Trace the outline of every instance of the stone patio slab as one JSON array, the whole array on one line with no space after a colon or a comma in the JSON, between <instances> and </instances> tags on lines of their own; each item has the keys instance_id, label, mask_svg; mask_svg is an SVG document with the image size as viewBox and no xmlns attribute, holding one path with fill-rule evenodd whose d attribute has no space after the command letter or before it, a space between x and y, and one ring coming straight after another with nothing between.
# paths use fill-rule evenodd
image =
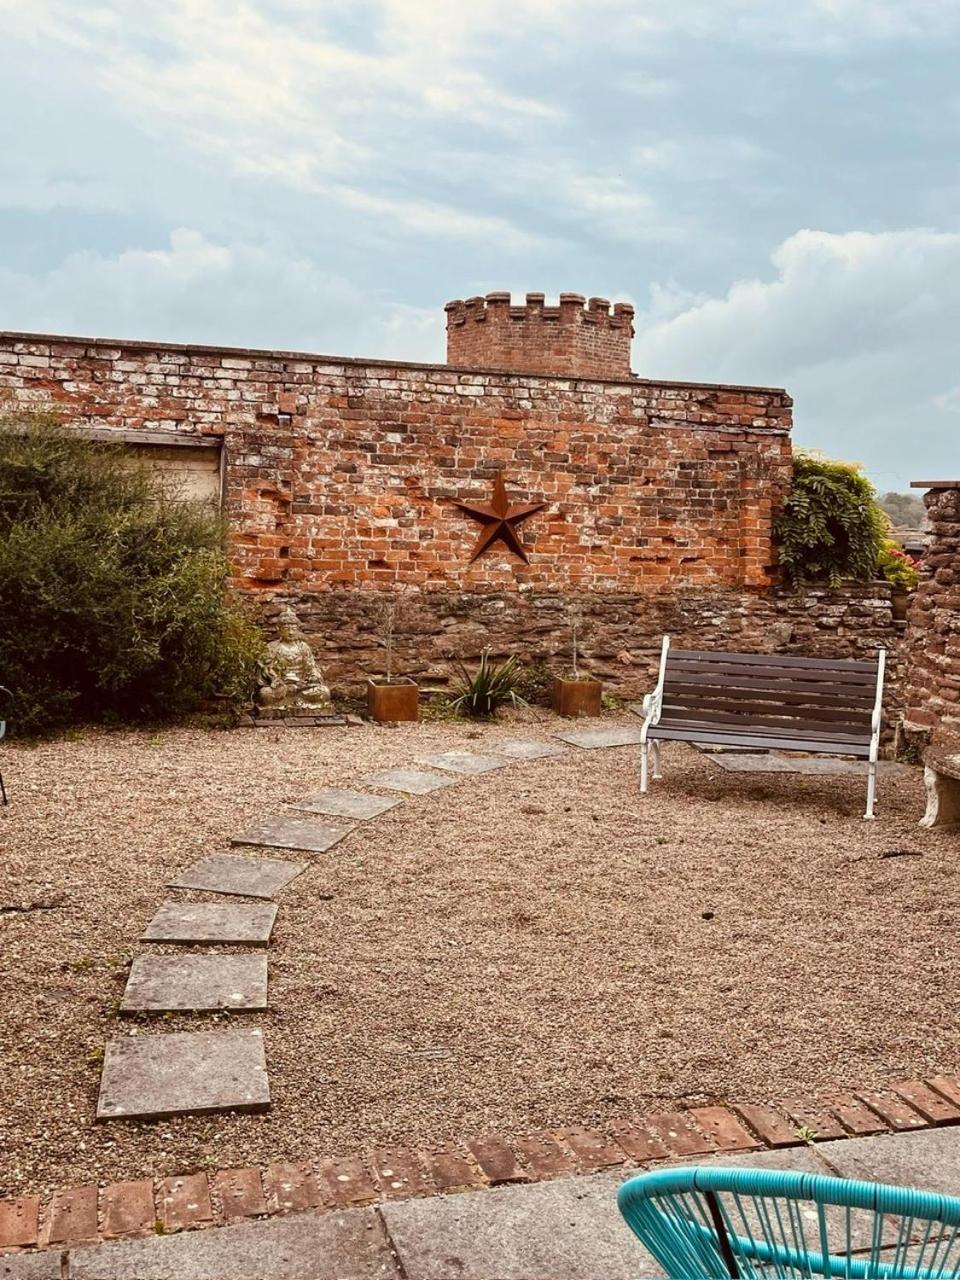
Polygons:
<instances>
[{"instance_id":1,"label":"stone patio slab","mask_svg":"<svg viewBox=\"0 0 960 1280\"><path fill-rule=\"evenodd\" d=\"M236 1110L263 1111L270 1105L263 1036L258 1029L117 1037L107 1041L96 1115L97 1120L125 1118L157 1119L183 1114Z\"/></svg>"},{"instance_id":2,"label":"stone patio slab","mask_svg":"<svg viewBox=\"0 0 960 1280\"><path fill-rule=\"evenodd\" d=\"M273 903L188 903L170 900L162 904L141 937L142 941L169 943L181 945L204 944L239 944L257 946L268 946L279 908Z\"/></svg>"},{"instance_id":3,"label":"stone patio slab","mask_svg":"<svg viewBox=\"0 0 960 1280\"><path fill-rule=\"evenodd\" d=\"M226 1008L237 1010L265 1010L267 1006L267 959L265 954L230 954L142 955L134 958L120 1007L120 1012L163 1011L200 1011Z\"/></svg>"},{"instance_id":4,"label":"stone patio slab","mask_svg":"<svg viewBox=\"0 0 960 1280\"><path fill-rule=\"evenodd\" d=\"M479 755L466 751L449 751L419 758L418 763L464 775L478 775L504 767L506 761L490 756Z\"/></svg>"},{"instance_id":5,"label":"stone patio slab","mask_svg":"<svg viewBox=\"0 0 960 1280\"><path fill-rule=\"evenodd\" d=\"M556 756L564 754L564 748L552 743L533 740L512 739L496 742L494 749L496 754L516 759L529 760Z\"/></svg>"},{"instance_id":6,"label":"stone patio slab","mask_svg":"<svg viewBox=\"0 0 960 1280\"><path fill-rule=\"evenodd\" d=\"M552 736L573 745L587 750L640 744L641 729L625 726L616 726L607 728L570 730L557 733Z\"/></svg>"},{"instance_id":7,"label":"stone patio slab","mask_svg":"<svg viewBox=\"0 0 960 1280\"><path fill-rule=\"evenodd\" d=\"M410 794L427 794L441 788L455 785L457 778L412 768L396 768L370 775L362 780L365 786L384 787Z\"/></svg>"},{"instance_id":8,"label":"stone patio slab","mask_svg":"<svg viewBox=\"0 0 960 1280\"><path fill-rule=\"evenodd\" d=\"M794 757L775 754L762 754L727 752L708 756L711 762L730 772L791 773L812 776L852 776L865 779L867 772L867 762L826 757ZM879 761L878 772L881 776L890 776L909 772L909 767L893 761Z\"/></svg>"},{"instance_id":9,"label":"stone patio slab","mask_svg":"<svg viewBox=\"0 0 960 1280\"><path fill-rule=\"evenodd\" d=\"M307 868L306 863L264 858L258 859L226 854L205 856L189 867L175 879L167 882L169 887L210 891L230 895L271 899Z\"/></svg>"},{"instance_id":10,"label":"stone patio slab","mask_svg":"<svg viewBox=\"0 0 960 1280\"><path fill-rule=\"evenodd\" d=\"M407 1280L596 1280L638 1280L663 1274L622 1221L616 1202L616 1191L625 1175L605 1173L530 1185L503 1186L484 1192L383 1204L380 1209Z\"/></svg>"},{"instance_id":11,"label":"stone patio slab","mask_svg":"<svg viewBox=\"0 0 960 1280\"><path fill-rule=\"evenodd\" d=\"M912 1133L908 1132L855 1139L844 1139L816 1144L818 1152L841 1176L904 1185L955 1196L960 1192L960 1128L949 1127Z\"/></svg>"},{"instance_id":12,"label":"stone patio slab","mask_svg":"<svg viewBox=\"0 0 960 1280\"><path fill-rule=\"evenodd\" d=\"M265 820L231 840L231 844L273 847L317 853L327 852L348 835L353 827L344 827L309 819L285 815Z\"/></svg>"},{"instance_id":13,"label":"stone patio slab","mask_svg":"<svg viewBox=\"0 0 960 1280\"><path fill-rule=\"evenodd\" d=\"M400 798L371 795L346 789L328 788L308 795L291 806L296 809L338 817L343 817L361 821L378 816L402 803Z\"/></svg>"},{"instance_id":14,"label":"stone patio slab","mask_svg":"<svg viewBox=\"0 0 960 1280\"><path fill-rule=\"evenodd\" d=\"M356 1209L340 1212L309 1212L204 1230L107 1243L70 1251L70 1280L227 1280L400 1280L382 1224L373 1209Z\"/></svg>"}]
</instances>

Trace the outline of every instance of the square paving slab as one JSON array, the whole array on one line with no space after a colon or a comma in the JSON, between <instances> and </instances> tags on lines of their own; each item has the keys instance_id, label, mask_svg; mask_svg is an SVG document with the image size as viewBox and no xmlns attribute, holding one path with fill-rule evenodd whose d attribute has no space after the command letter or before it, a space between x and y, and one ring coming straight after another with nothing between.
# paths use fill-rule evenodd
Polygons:
<instances>
[{"instance_id":1,"label":"square paving slab","mask_svg":"<svg viewBox=\"0 0 960 1280\"><path fill-rule=\"evenodd\" d=\"M380 772L363 779L363 785L388 788L410 794L427 794L441 788L455 785L456 779L451 777L413 768L397 768Z\"/></svg>"},{"instance_id":2,"label":"square paving slab","mask_svg":"<svg viewBox=\"0 0 960 1280\"><path fill-rule=\"evenodd\" d=\"M259 859L230 855L210 855L191 865L175 879L168 882L169 887L203 890L232 895L271 899L307 868L306 863L263 858Z\"/></svg>"},{"instance_id":3,"label":"square paving slab","mask_svg":"<svg viewBox=\"0 0 960 1280\"><path fill-rule=\"evenodd\" d=\"M329 788L306 796L291 806L297 809L338 817L343 817L362 821L378 816L403 802L398 798L370 795L346 789Z\"/></svg>"},{"instance_id":4,"label":"square paving slab","mask_svg":"<svg viewBox=\"0 0 960 1280\"><path fill-rule=\"evenodd\" d=\"M793 762L777 756L750 753L744 754L725 752L721 754L706 753L711 763L720 767L726 771L744 773L794 773Z\"/></svg>"},{"instance_id":5,"label":"square paving slab","mask_svg":"<svg viewBox=\"0 0 960 1280\"><path fill-rule=\"evenodd\" d=\"M558 745L540 741L530 740L507 740L497 742L494 747L496 754L515 759L536 759L556 756L564 754L564 749Z\"/></svg>"},{"instance_id":6,"label":"square paving slab","mask_svg":"<svg viewBox=\"0 0 960 1280\"><path fill-rule=\"evenodd\" d=\"M120 1037L107 1041L97 1109L97 1120L120 1118L163 1118L181 1114L214 1112L230 1110L265 1111L270 1105L263 1036L260 1030L177 1033Z\"/></svg>"},{"instance_id":7,"label":"square paving slab","mask_svg":"<svg viewBox=\"0 0 960 1280\"><path fill-rule=\"evenodd\" d=\"M608 728L573 730L556 733L555 737L576 746L586 749L595 749L639 744L641 729L624 726L617 726Z\"/></svg>"},{"instance_id":8,"label":"square paving slab","mask_svg":"<svg viewBox=\"0 0 960 1280\"><path fill-rule=\"evenodd\" d=\"M122 1012L161 1011L201 1011L225 1008L239 1010L263 1010L267 1008L267 959L265 954L215 954L142 955L134 957L120 1008Z\"/></svg>"},{"instance_id":9,"label":"square paving slab","mask_svg":"<svg viewBox=\"0 0 960 1280\"><path fill-rule=\"evenodd\" d=\"M232 845L247 845L264 846L319 853L326 852L342 840L352 828L291 816L281 816L266 820L231 840Z\"/></svg>"},{"instance_id":10,"label":"square paving slab","mask_svg":"<svg viewBox=\"0 0 960 1280\"><path fill-rule=\"evenodd\" d=\"M455 750L419 758L418 763L464 775L478 775L504 767L506 761L465 751Z\"/></svg>"},{"instance_id":11,"label":"square paving slab","mask_svg":"<svg viewBox=\"0 0 960 1280\"><path fill-rule=\"evenodd\" d=\"M729 753L709 757L711 761L726 770L734 772L783 773L787 772L810 776L852 776L865 779L868 766L865 760L856 761L826 757L792 757L774 754L764 755ZM892 761L879 761L878 773L887 776L909 771L909 767Z\"/></svg>"},{"instance_id":12,"label":"square paving slab","mask_svg":"<svg viewBox=\"0 0 960 1280\"><path fill-rule=\"evenodd\" d=\"M159 908L140 940L186 945L215 943L265 946L269 943L278 909L274 903L187 903L167 901Z\"/></svg>"}]
</instances>

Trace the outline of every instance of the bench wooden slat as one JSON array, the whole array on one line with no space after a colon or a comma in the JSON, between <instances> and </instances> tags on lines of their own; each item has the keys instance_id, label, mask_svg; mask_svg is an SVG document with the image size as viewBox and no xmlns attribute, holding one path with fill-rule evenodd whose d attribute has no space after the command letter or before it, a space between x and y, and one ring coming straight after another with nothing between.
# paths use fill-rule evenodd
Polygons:
<instances>
[{"instance_id":1,"label":"bench wooden slat","mask_svg":"<svg viewBox=\"0 0 960 1280\"><path fill-rule=\"evenodd\" d=\"M869 757L869 743L857 742L841 743L834 739L808 739L795 736L750 734L742 732L728 733L705 727L701 731L693 732L686 727L676 729L660 724L649 727L648 740L681 741L703 743L710 745L745 746L758 746L771 749L788 749L829 754L853 755L864 758Z\"/></svg>"},{"instance_id":2,"label":"bench wooden slat","mask_svg":"<svg viewBox=\"0 0 960 1280\"><path fill-rule=\"evenodd\" d=\"M870 673L876 678L878 664L876 660L826 659L808 657L804 655L756 654L716 650L708 651L685 650L670 648L669 660L695 660L705 662L719 662L761 666L767 665L816 669L832 672L847 671Z\"/></svg>"},{"instance_id":3,"label":"bench wooden slat","mask_svg":"<svg viewBox=\"0 0 960 1280\"><path fill-rule=\"evenodd\" d=\"M672 661L668 660L668 670L677 675L716 683L716 677L723 676L732 684L743 684L747 686L772 687L778 682L786 682L786 686L829 688L839 684L871 688L875 688L877 675L854 671L838 671L829 677L820 670L766 666L761 668L723 663L701 664L684 660Z\"/></svg>"},{"instance_id":4,"label":"bench wooden slat","mask_svg":"<svg viewBox=\"0 0 960 1280\"><path fill-rule=\"evenodd\" d=\"M663 690L663 714L675 717L690 712L700 712L732 717L737 722L762 724L765 717L777 716L778 721L789 721L800 724L835 720L838 724L848 724L862 732L870 722L870 713L867 708L827 707L797 707L791 704L765 703L742 703L734 694L722 699L691 698Z\"/></svg>"},{"instance_id":5,"label":"bench wooden slat","mask_svg":"<svg viewBox=\"0 0 960 1280\"><path fill-rule=\"evenodd\" d=\"M713 727L730 732L754 733L777 732L789 734L803 738L834 738L847 741L865 741L869 736L869 731L865 732L862 726L847 725L834 722L812 721L807 722L771 717L743 718L716 713L689 710L663 715L658 723L674 728L682 726L687 728L699 726Z\"/></svg>"},{"instance_id":6,"label":"bench wooden slat","mask_svg":"<svg viewBox=\"0 0 960 1280\"><path fill-rule=\"evenodd\" d=\"M742 687L720 682L700 683L687 678L668 678L664 686L665 696L714 700L725 700L733 698L739 701L756 703L769 702L777 705L818 707L823 706L848 707L852 710L872 709L875 698L875 689L864 686L837 686L828 690L825 686L802 691L797 685L789 688Z\"/></svg>"},{"instance_id":7,"label":"bench wooden slat","mask_svg":"<svg viewBox=\"0 0 960 1280\"><path fill-rule=\"evenodd\" d=\"M692 721L721 724L771 727L803 733L820 730L826 733L835 732L861 738L869 735L870 721L868 717L850 718L844 713L828 713L824 711L807 715L790 715L785 709L765 708L761 711L744 713L742 708L723 709L701 704L669 704L665 698L660 721Z\"/></svg>"}]
</instances>

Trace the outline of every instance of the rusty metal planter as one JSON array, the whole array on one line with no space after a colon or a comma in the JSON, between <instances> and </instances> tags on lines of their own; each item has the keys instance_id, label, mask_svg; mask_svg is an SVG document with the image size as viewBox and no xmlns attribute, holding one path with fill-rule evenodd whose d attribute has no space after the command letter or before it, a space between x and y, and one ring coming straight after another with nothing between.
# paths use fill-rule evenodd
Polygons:
<instances>
[{"instance_id":1,"label":"rusty metal planter","mask_svg":"<svg viewBox=\"0 0 960 1280\"><path fill-rule=\"evenodd\" d=\"M370 718L378 722L399 721L418 721L419 686L410 679L400 679L387 683L368 678L367 689L367 711Z\"/></svg>"},{"instance_id":2,"label":"rusty metal planter","mask_svg":"<svg viewBox=\"0 0 960 1280\"><path fill-rule=\"evenodd\" d=\"M589 679L565 679L557 677L553 681L551 692L552 708L562 716L573 718L600 716L601 711L602 685L600 681Z\"/></svg>"}]
</instances>

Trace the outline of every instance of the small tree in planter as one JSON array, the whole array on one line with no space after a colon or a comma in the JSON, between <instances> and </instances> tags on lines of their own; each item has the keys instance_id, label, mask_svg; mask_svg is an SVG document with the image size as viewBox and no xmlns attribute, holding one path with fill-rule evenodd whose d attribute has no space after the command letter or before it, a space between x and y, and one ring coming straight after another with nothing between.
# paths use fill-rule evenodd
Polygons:
<instances>
[{"instance_id":1,"label":"small tree in planter","mask_svg":"<svg viewBox=\"0 0 960 1280\"><path fill-rule=\"evenodd\" d=\"M393 644L399 605L397 598L391 594L381 605L379 615L380 641L385 651L385 675L381 677L369 677L367 684L367 711L371 719L380 722L405 721L417 721L419 711L419 686L409 677L393 676Z\"/></svg>"},{"instance_id":2,"label":"small tree in planter","mask_svg":"<svg viewBox=\"0 0 960 1280\"><path fill-rule=\"evenodd\" d=\"M551 691L552 708L562 716L576 718L583 716L598 716L601 711L602 683L590 676L581 674L578 663L580 635L584 627L583 608L581 602L572 602L567 611L567 620L571 634L572 662L572 673L568 676L554 678Z\"/></svg>"}]
</instances>

